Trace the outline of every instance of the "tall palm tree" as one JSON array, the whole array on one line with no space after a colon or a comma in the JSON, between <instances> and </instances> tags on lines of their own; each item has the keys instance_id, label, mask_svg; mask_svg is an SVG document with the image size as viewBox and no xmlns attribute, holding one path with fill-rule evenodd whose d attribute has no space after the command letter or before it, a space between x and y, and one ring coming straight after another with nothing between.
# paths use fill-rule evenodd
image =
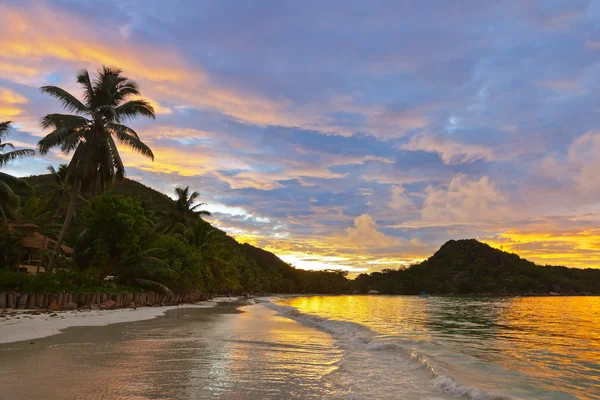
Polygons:
<instances>
[{"instance_id":1,"label":"tall palm tree","mask_svg":"<svg viewBox=\"0 0 600 400\"><path fill-rule=\"evenodd\" d=\"M176 226L180 226L183 228L190 228L197 222L200 217L205 216L209 216L212 214L205 210L200 210L198 209L207 203L198 203L197 200L200 195L197 191L190 192L189 186L184 187L178 187L174 190L177 197L172 206L171 209L166 212L167 221L169 224L166 232L172 231Z\"/></svg>"},{"instance_id":2,"label":"tall palm tree","mask_svg":"<svg viewBox=\"0 0 600 400\"><path fill-rule=\"evenodd\" d=\"M19 198L14 193L10 185L15 185L23 187L30 188L28 184L23 180L2 172L0 172L0 222L9 218L14 219L18 219L18 206ZM29 149L25 149L15 150L14 144L2 141L7 135L10 128L11 121L8 121L0 123L0 168L12 161L19 158L34 155L36 151ZM5 151L5 149L11 149L11 151Z\"/></svg>"},{"instance_id":3,"label":"tall palm tree","mask_svg":"<svg viewBox=\"0 0 600 400\"><path fill-rule=\"evenodd\" d=\"M91 78L87 70L82 70L76 77L83 90L83 102L60 87L52 86L43 86L41 91L54 97L68 110L75 114L49 114L42 118L41 127L52 131L38 143L40 154L46 154L53 148L58 147L66 154L73 153L68 169L68 174L73 180L73 186L63 226L55 246L55 253L59 250L70 225L74 212L79 192L82 188L94 193L99 184L102 190L105 184L124 178L125 170L115 140L137 152L153 160L154 156L150 148L141 141L137 133L122 123L140 116L155 119L154 108L144 99L128 99L140 95L137 83L123 76L121 69L103 67ZM50 259L47 271L52 272L54 258Z\"/></svg>"}]
</instances>

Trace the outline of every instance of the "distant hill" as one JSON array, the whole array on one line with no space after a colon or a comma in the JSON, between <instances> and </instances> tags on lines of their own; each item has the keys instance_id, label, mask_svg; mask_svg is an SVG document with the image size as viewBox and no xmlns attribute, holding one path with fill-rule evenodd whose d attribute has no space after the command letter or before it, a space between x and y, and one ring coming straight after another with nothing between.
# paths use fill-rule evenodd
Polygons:
<instances>
[{"instance_id":1,"label":"distant hill","mask_svg":"<svg viewBox=\"0 0 600 400\"><path fill-rule=\"evenodd\" d=\"M560 266L540 266L515 254L505 252L473 239L466 240L451 240L446 243L432 256L423 262L402 270L389 270L379 273L360 275L353 284L361 291L377 290L383 293L416 294L422 291L438 294L470 294L474 293L489 294L536 294L549 293L572 294L585 294L589 293L600 294L600 270L568 268Z\"/></svg>"}]
</instances>

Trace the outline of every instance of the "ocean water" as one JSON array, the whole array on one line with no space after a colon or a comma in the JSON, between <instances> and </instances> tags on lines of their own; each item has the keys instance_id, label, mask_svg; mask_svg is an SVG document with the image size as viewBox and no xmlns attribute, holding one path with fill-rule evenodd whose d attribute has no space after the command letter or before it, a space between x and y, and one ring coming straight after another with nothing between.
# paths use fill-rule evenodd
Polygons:
<instances>
[{"instance_id":1,"label":"ocean water","mask_svg":"<svg viewBox=\"0 0 600 400\"><path fill-rule=\"evenodd\" d=\"M242 307L218 306L211 309L178 308L156 319L103 326L69 328L55 336L0 345L0 400L153 400L158 399L187 400L279 400L283 399L314 400L439 400L462 399L486 400L517 399L600 399L600 338L597 323L600 319L600 298L529 298L495 299L382 296L316 296L281 299Z\"/></svg>"},{"instance_id":2,"label":"ocean water","mask_svg":"<svg viewBox=\"0 0 600 400\"><path fill-rule=\"evenodd\" d=\"M267 306L287 317L329 333L343 352L335 370L327 376L337 387L344 387L348 398L375 399L461 398L488 399L600 399L600 297L539 297L501 298L382 296L316 296L281 299Z\"/></svg>"}]
</instances>

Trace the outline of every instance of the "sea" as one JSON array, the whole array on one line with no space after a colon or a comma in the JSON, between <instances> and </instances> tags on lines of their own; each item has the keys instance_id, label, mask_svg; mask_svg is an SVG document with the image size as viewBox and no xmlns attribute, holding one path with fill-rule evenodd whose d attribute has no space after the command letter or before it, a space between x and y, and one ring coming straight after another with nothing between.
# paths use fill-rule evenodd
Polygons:
<instances>
[{"instance_id":1,"label":"sea","mask_svg":"<svg viewBox=\"0 0 600 400\"><path fill-rule=\"evenodd\" d=\"M270 306L283 315L330 333L344 353L333 376L347 383L349 397L372 399L435 398L436 394L476 400L493 399L600 399L600 297L439 297L393 296L314 296L279 300Z\"/></svg>"},{"instance_id":2,"label":"sea","mask_svg":"<svg viewBox=\"0 0 600 400\"><path fill-rule=\"evenodd\" d=\"M130 400L170 399L177 400L331 399L338 400L378 399L427 400L471 399L476 400L526 399L600 399L600 297L523 297L519 298L383 296L301 296L258 300L258 305L221 305L210 309L178 308L156 319L91 327L72 327L55 336L0 345L0 400L44 400L109 399Z\"/></svg>"}]
</instances>

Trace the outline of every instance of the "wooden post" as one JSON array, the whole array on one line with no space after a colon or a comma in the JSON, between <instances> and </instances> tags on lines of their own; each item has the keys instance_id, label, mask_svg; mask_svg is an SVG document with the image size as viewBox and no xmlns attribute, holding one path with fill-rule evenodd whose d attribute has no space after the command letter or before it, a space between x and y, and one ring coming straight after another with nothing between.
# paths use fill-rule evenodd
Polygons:
<instances>
[{"instance_id":1,"label":"wooden post","mask_svg":"<svg viewBox=\"0 0 600 400\"><path fill-rule=\"evenodd\" d=\"M21 293L19 297L18 306L19 309L25 309L27 305L28 293Z\"/></svg>"},{"instance_id":2,"label":"wooden post","mask_svg":"<svg viewBox=\"0 0 600 400\"><path fill-rule=\"evenodd\" d=\"M63 302L64 293L62 292L61 292L57 294L57 298L56 302L57 306L61 307Z\"/></svg>"},{"instance_id":3,"label":"wooden post","mask_svg":"<svg viewBox=\"0 0 600 400\"><path fill-rule=\"evenodd\" d=\"M29 294L28 295L27 304L27 308L30 309L34 308L36 305L36 294L32 293L31 293ZM0 295L0 300L1 298L1 293Z\"/></svg>"},{"instance_id":4,"label":"wooden post","mask_svg":"<svg viewBox=\"0 0 600 400\"><path fill-rule=\"evenodd\" d=\"M0 292L0 308L6 308L7 298L7 293L5 292Z\"/></svg>"},{"instance_id":5,"label":"wooden post","mask_svg":"<svg viewBox=\"0 0 600 400\"><path fill-rule=\"evenodd\" d=\"M49 294L45 293L44 292L43 297L42 308L47 308L49 305L49 298L50 298Z\"/></svg>"},{"instance_id":6,"label":"wooden post","mask_svg":"<svg viewBox=\"0 0 600 400\"><path fill-rule=\"evenodd\" d=\"M43 308L43 294L39 293L37 293L36 296L36 301L35 305L39 308Z\"/></svg>"}]
</instances>

